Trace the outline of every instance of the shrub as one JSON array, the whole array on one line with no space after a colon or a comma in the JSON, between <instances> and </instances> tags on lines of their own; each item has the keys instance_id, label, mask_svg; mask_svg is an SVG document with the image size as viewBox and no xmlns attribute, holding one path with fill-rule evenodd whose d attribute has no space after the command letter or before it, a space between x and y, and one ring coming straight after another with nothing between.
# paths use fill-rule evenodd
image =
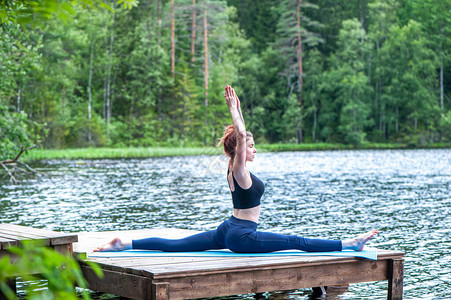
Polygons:
<instances>
[{"instance_id":1,"label":"shrub","mask_svg":"<svg viewBox=\"0 0 451 300\"><path fill-rule=\"evenodd\" d=\"M9 278L19 275L26 281L35 282L40 279L44 279L48 281L48 289L44 290L39 290L32 284L27 287L27 299L78 299L75 288L75 286L82 288L82 295L83 299L91 299L86 290L88 284L82 275L81 269L76 259L71 254L65 255L61 254L48 247L44 247L41 242L33 241L24 241L22 247L12 247L7 250L13 255L5 255L0 260L0 290L9 300L16 299L16 295L6 283ZM95 264L87 262L93 269L98 277L102 276L101 269Z\"/></svg>"}]
</instances>

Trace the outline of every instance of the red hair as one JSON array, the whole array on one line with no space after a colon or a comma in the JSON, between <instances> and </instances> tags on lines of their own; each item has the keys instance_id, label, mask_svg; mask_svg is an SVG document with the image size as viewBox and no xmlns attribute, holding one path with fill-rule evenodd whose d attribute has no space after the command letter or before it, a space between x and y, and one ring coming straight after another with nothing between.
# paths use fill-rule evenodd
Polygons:
<instances>
[{"instance_id":1,"label":"red hair","mask_svg":"<svg viewBox=\"0 0 451 300\"><path fill-rule=\"evenodd\" d=\"M225 127L223 135L218 144L218 146L222 144L224 149L224 153L233 160L235 155L237 143L236 135L234 131L233 125L229 125ZM246 140L253 137L252 133L248 131L246 131Z\"/></svg>"}]
</instances>

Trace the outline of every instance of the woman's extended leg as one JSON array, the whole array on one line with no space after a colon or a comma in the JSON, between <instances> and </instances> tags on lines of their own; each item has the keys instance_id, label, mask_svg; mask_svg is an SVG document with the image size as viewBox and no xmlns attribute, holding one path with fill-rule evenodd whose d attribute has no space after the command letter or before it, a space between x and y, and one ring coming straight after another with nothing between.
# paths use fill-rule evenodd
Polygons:
<instances>
[{"instance_id":1,"label":"woman's extended leg","mask_svg":"<svg viewBox=\"0 0 451 300\"><path fill-rule=\"evenodd\" d=\"M171 252L203 251L207 250L218 249L223 249L225 246L218 243L215 238L216 230L212 230L210 231L204 232L180 239L149 238L138 240L133 240L132 245L132 249L157 250Z\"/></svg>"},{"instance_id":2,"label":"woman's extended leg","mask_svg":"<svg viewBox=\"0 0 451 300\"><path fill-rule=\"evenodd\" d=\"M111 242L94 250L95 252L100 251L119 251L131 249L153 250L157 250L171 252L177 252L200 251L215 249L224 249L226 245L222 245L216 241L215 234L216 236L216 230L212 230L210 231L204 232L180 239L167 239L154 237L136 240L129 242L124 242L118 238L113 239Z\"/></svg>"},{"instance_id":3,"label":"woman's extended leg","mask_svg":"<svg viewBox=\"0 0 451 300\"><path fill-rule=\"evenodd\" d=\"M244 247L243 252L270 252L274 251L296 249L311 252L323 252L347 250L352 250L361 251L366 243L379 232L376 230L372 230L363 234L362 234L355 238L341 241L341 240L314 239L297 236L284 235L267 232L263 232L255 231L246 235L241 236L240 241L241 247Z\"/></svg>"},{"instance_id":4,"label":"woman's extended leg","mask_svg":"<svg viewBox=\"0 0 451 300\"><path fill-rule=\"evenodd\" d=\"M361 250L366 242L379 232L377 230L373 230L352 239L342 241L338 240L313 239L292 235L287 235L257 231L257 223L251 221L238 219L233 217L229 220L230 226L224 238L226 247L235 252L253 253L260 252L270 252L284 250L291 250L296 249L311 252L318 252L339 251L348 249L353 250Z\"/></svg>"},{"instance_id":5,"label":"woman's extended leg","mask_svg":"<svg viewBox=\"0 0 451 300\"><path fill-rule=\"evenodd\" d=\"M228 248L235 252L261 253L285 250L291 250L295 249L310 252L317 252L338 251L342 251L342 242L339 240L311 239L293 235L285 235L268 232L254 231L249 231L245 234L236 232L228 236L227 243Z\"/></svg>"}]
</instances>

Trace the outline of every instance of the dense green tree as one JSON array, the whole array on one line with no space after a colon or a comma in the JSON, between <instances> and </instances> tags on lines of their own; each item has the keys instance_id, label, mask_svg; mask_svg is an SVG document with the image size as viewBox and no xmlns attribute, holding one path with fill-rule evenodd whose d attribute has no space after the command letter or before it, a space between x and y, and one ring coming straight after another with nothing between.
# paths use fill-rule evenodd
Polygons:
<instances>
[{"instance_id":1,"label":"dense green tree","mask_svg":"<svg viewBox=\"0 0 451 300\"><path fill-rule=\"evenodd\" d=\"M369 19L370 21L368 37L373 46L373 50L369 60L369 75L374 92L373 99L374 99L371 111L372 117L375 123L374 129L370 133L373 139L379 141L385 139L386 129L386 124L385 120L386 114L386 104L383 96L386 87L389 83L389 79L386 68L391 66L384 64L381 49L388 38L389 38L391 26L395 25L398 21L397 15L392 12L399 10L399 2L392 0L386 1L375 1L369 4Z\"/></svg>"},{"instance_id":2,"label":"dense green tree","mask_svg":"<svg viewBox=\"0 0 451 300\"><path fill-rule=\"evenodd\" d=\"M369 99L371 88L369 85L368 78L365 73L366 67L365 60L366 54L369 50L369 44L364 30L360 21L353 19L343 21L343 27L340 31L337 43L337 52L330 57L331 65L331 69L328 74L327 78L334 90L336 111L338 119L338 131L347 143L358 145L363 142L366 135L365 129L373 123L369 116L370 112Z\"/></svg>"},{"instance_id":3,"label":"dense green tree","mask_svg":"<svg viewBox=\"0 0 451 300\"><path fill-rule=\"evenodd\" d=\"M241 100L247 128L253 132L259 142L327 141L359 144L365 141L398 141L412 143L448 141L451 81L450 24L449 3L445 1L356 0L352 1L311 0L255 1L239 0L174 0L172 8L170 1L156 0L132 1L79 1L32 0L22 1L0 2L0 80L1 132L22 132L27 134L23 137L7 136L9 149L19 149L22 143L32 143L44 139L43 146L51 148L102 146L215 145L225 125L230 122L223 98L224 85L229 84L235 87ZM127 9L136 4L136 9Z\"/></svg>"},{"instance_id":4,"label":"dense green tree","mask_svg":"<svg viewBox=\"0 0 451 300\"><path fill-rule=\"evenodd\" d=\"M244 31L249 41L251 42L253 51L260 53L264 51L270 44L274 42L277 36L276 29L276 25L280 17L280 12L277 5L275 5L274 1L268 0L262 0L258 1L250 0L228 0L227 3L237 9L237 14L234 16L233 20L238 22L240 26Z\"/></svg>"},{"instance_id":5,"label":"dense green tree","mask_svg":"<svg viewBox=\"0 0 451 300\"><path fill-rule=\"evenodd\" d=\"M386 112L387 117L388 134L393 133L398 134L401 132L418 133L419 127L424 130L433 125L430 121L436 119L438 106L436 102L434 104L434 75L436 67L433 53L427 46L427 42L419 24L414 21L410 21L406 26L400 27L396 25L391 27L389 39L385 43L381 50L382 57L385 71L383 74L389 81L388 85L382 98L387 107Z\"/></svg>"},{"instance_id":6,"label":"dense green tree","mask_svg":"<svg viewBox=\"0 0 451 300\"><path fill-rule=\"evenodd\" d=\"M317 141L321 130L319 126L318 118L323 106L328 104L323 103L326 99L323 91L324 85L326 85L324 74L324 58L319 50L313 48L306 57L305 62L305 74L303 99L304 101L304 111L310 125L311 131L311 141Z\"/></svg>"}]
</instances>

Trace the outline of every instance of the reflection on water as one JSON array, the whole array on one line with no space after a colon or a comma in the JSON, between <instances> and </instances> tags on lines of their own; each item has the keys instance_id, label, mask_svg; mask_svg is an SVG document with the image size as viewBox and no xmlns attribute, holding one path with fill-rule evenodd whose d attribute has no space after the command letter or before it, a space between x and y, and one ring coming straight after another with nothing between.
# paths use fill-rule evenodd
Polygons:
<instances>
[{"instance_id":1,"label":"reflection on water","mask_svg":"<svg viewBox=\"0 0 451 300\"><path fill-rule=\"evenodd\" d=\"M276 232L314 237L347 238L372 228L378 228L381 234L371 242L371 246L406 251L404 290L406 299L421 298L448 298L451 285L451 150L399 150L393 151L334 151L270 153L260 154L249 167L266 185L259 228ZM19 185L11 185L3 178L0 189L0 222L10 223L71 232L173 227L200 230L212 230L231 214L232 204L226 180L226 158L219 156L196 156L188 157L111 160L60 160L46 161L32 165L45 175L40 179L32 178L24 180ZM386 299L386 282L351 285L349 289L335 299L349 298ZM303 299L308 296L302 290L286 293L274 293L266 296L275 299Z\"/></svg>"}]
</instances>

